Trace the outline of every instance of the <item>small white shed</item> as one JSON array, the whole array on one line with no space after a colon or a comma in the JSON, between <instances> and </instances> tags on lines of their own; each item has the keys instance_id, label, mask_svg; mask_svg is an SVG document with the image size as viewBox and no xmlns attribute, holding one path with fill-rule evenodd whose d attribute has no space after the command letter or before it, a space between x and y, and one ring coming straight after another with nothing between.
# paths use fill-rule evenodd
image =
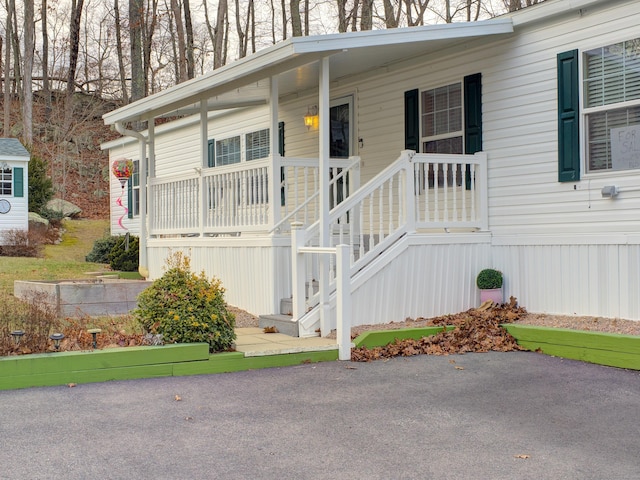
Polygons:
<instances>
[{"instance_id":1,"label":"small white shed","mask_svg":"<svg viewBox=\"0 0 640 480\"><path fill-rule=\"evenodd\" d=\"M11 138L0 138L0 244L5 244L4 233L11 230L28 230L28 163L30 159L30 154L19 140Z\"/></svg>"}]
</instances>

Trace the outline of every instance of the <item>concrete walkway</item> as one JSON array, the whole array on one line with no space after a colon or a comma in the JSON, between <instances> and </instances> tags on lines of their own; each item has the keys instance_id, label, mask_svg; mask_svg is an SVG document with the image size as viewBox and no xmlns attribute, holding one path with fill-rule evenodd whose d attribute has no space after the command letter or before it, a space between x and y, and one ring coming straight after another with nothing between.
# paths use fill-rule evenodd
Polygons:
<instances>
[{"instance_id":1,"label":"concrete walkway","mask_svg":"<svg viewBox=\"0 0 640 480\"><path fill-rule=\"evenodd\" d=\"M352 480L356 479L533 480L632 480L640 478L640 373L551 357L529 352L398 358L370 363L330 362L223 374L121 381L0 392L0 479L177 479Z\"/></svg>"},{"instance_id":2,"label":"concrete walkway","mask_svg":"<svg viewBox=\"0 0 640 480\"><path fill-rule=\"evenodd\" d=\"M313 337L305 338L293 337L279 333L264 333L263 328L236 328L235 331L237 336L236 343L236 350L240 352L244 352L245 356L256 356L295 353L310 351L331 350L337 350L338 347L335 339L330 339L319 337Z\"/></svg>"}]
</instances>

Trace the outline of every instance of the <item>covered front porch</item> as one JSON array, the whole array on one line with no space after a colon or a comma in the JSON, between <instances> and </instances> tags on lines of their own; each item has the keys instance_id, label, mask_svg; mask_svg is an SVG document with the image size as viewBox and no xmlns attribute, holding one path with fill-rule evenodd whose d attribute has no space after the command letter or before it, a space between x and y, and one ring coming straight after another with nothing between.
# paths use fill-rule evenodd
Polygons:
<instances>
[{"instance_id":1,"label":"covered front porch","mask_svg":"<svg viewBox=\"0 0 640 480\"><path fill-rule=\"evenodd\" d=\"M378 282L393 284L424 282L434 312L445 307L458 310L476 299L469 273L488 261L487 157L482 152L471 155L422 154L402 149L403 139L390 136L388 143L401 146L371 157L361 155L358 131L364 125L385 125L385 111L364 120L358 113L358 83L381 74L405 60L485 36L507 34L514 30L509 19L398 30L293 38L231 64L105 115L105 122L137 142L139 163L139 198L140 266L150 279L159 277L170 251L183 250L191 257L193 267L223 280L228 301L255 314L286 314L299 323L299 335L327 334L336 324L336 246L347 245L347 278L353 298L353 310L360 312L365 304L375 305L371 287ZM348 148L336 153L332 101L350 95ZM392 267L408 261L416 266L434 265L442 254L454 260L426 282L424 272L416 271L400 281ZM248 134L237 135L237 143L247 142L235 159L226 149L232 128L264 136L259 155L249 154ZM364 313L368 318L359 323L392 321L407 313L402 294L382 311ZM443 282L465 285L462 300L442 303L436 296ZM301 125L303 111L317 110L316 123ZM147 130L133 131L133 122L146 122ZM426 300L412 304L412 311L423 307ZM187 135L180 128L186 124L194 125Z\"/></svg>"}]
</instances>

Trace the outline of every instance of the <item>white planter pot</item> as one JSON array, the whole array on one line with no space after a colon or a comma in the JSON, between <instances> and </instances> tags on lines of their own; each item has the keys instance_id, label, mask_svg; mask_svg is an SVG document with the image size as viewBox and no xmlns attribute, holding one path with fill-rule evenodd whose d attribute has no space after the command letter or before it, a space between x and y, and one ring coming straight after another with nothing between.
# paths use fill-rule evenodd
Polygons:
<instances>
[{"instance_id":1,"label":"white planter pot","mask_svg":"<svg viewBox=\"0 0 640 480\"><path fill-rule=\"evenodd\" d=\"M483 303L488 300L491 300L496 303L500 304L504 303L503 296L503 288L499 288L495 289L480 290L480 302Z\"/></svg>"}]
</instances>

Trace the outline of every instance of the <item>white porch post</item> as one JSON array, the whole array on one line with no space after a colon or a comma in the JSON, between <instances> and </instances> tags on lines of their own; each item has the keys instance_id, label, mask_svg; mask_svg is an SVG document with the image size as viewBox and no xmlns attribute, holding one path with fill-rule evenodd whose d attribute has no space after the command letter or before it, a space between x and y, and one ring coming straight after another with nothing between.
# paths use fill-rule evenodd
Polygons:
<instances>
[{"instance_id":1,"label":"white porch post","mask_svg":"<svg viewBox=\"0 0 640 480\"><path fill-rule=\"evenodd\" d=\"M329 117L330 113L329 70L329 58L325 57L320 60L319 85L319 165L320 180L319 184L320 192L319 225L320 247L330 247L329 217L329 189L330 127ZM321 336L326 337L329 333L330 320L329 289L329 257L321 254L320 259L319 291L320 299L320 322Z\"/></svg>"},{"instance_id":2,"label":"white porch post","mask_svg":"<svg viewBox=\"0 0 640 480\"><path fill-rule=\"evenodd\" d=\"M300 252L300 248L304 247L304 232L302 223L294 222L291 226L291 248L292 256L291 260L292 268L292 316L293 320L299 320L305 312L305 263L304 254Z\"/></svg>"},{"instance_id":3,"label":"white porch post","mask_svg":"<svg viewBox=\"0 0 640 480\"><path fill-rule=\"evenodd\" d=\"M147 143L143 137L139 140L139 166L140 170L139 174L140 194L140 226L139 249L139 272L145 277L149 277L147 247L147 224L149 217L149 213L147 207L148 192L147 177L147 154L146 147ZM154 142L154 118L148 119L148 132L149 136L147 140L150 144Z\"/></svg>"},{"instance_id":4,"label":"white porch post","mask_svg":"<svg viewBox=\"0 0 640 480\"><path fill-rule=\"evenodd\" d=\"M339 351L339 360L351 360L351 302L350 279L350 249L349 245L341 244L336 247L336 255L337 273L336 284L337 290L337 305L336 309L337 313L337 339Z\"/></svg>"},{"instance_id":5,"label":"white porch post","mask_svg":"<svg viewBox=\"0 0 640 480\"><path fill-rule=\"evenodd\" d=\"M200 103L200 126L201 148L201 162L200 166L197 170L199 174L198 184L199 200L199 232L200 238L204 236L205 217L207 209L206 197L204 189L204 184L202 172L204 167L208 166L208 109L207 100L203 99Z\"/></svg>"},{"instance_id":6,"label":"white porch post","mask_svg":"<svg viewBox=\"0 0 640 480\"><path fill-rule=\"evenodd\" d=\"M269 169L269 200L270 210L269 227L272 228L280 221L281 214L280 203L280 170L281 160L279 149L279 133L278 122L279 85L277 76L270 77L270 136L271 158Z\"/></svg>"}]
</instances>

